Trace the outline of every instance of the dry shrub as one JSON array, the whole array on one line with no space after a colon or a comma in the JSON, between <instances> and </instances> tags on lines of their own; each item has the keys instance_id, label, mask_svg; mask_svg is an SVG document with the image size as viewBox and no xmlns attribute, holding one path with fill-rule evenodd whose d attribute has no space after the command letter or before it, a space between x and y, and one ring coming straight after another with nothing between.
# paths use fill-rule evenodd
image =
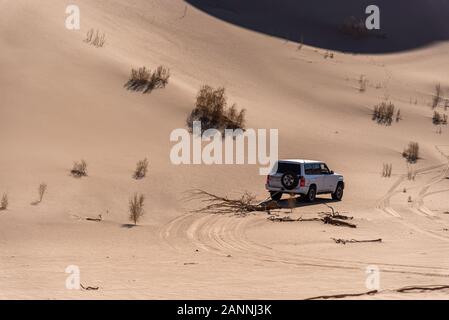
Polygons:
<instances>
[{"instance_id":1,"label":"dry shrub","mask_svg":"<svg viewBox=\"0 0 449 320\"><path fill-rule=\"evenodd\" d=\"M168 83L168 81L170 77L170 73L169 69L163 66L158 66L151 76L149 83L149 85L151 88L151 90L159 88L165 88L165 87Z\"/></svg>"},{"instance_id":2,"label":"dry shrub","mask_svg":"<svg viewBox=\"0 0 449 320\"><path fill-rule=\"evenodd\" d=\"M438 83L435 87L435 93L432 100L432 109L433 109L437 108L441 101L442 100L441 95L441 85L439 84Z\"/></svg>"},{"instance_id":3,"label":"dry shrub","mask_svg":"<svg viewBox=\"0 0 449 320\"><path fill-rule=\"evenodd\" d=\"M0 210L6 210L8 207L9 202L8 197L8 196L5 192L2 196L2 198L0 202Z\"/></svg>"},{"instance_id":4,"label":"dry shrub","mask_svg":"<svg viewBox=\"0 0 449 320\"><path fill-rule=\"evenodd\" d=\"M334 57L334 53L332 52L326 51L324 55L324 59L330 58L331 59L335 58Z\"/></svg>"},{"instance_id":5,"label":"dry shrub","mask_svg":"<svg viewBox=\"0 0 449 320\"><path fill-rule=\"evenodd\" d=\"M186 199L187 201L200 200L204 206L199 209L193 210L193 212L198 212L212 214L225 214L246 215L252 212L262 211L263 212L281 208L275 202L272 204L258 203L255 196L246 191L236 199L231 199L227 197L213 194L203 190L196 189L187 191Z\"/></svg>"},{"instance_id":6,"label":"dry shrub","mask_svg":"<svg viewBox=\"0 0 449 320\"><path fill-rule=\"evenodd\" d=\"M345 19L345 20L341 26L340 31L345 34L351 36L355 38L361 38L367 36L369 33L367 28L366 27L365 22L363 19L354 17L355 16L351 16L351 17Z\"/></svg>"},{"instance_id":7,"label":"dry shrub","mask_svg":"<svg viewBox=\"0 0 449 320\"><path fill-rule=\"evenodd\" d=\"M416 142L410 142L408 146L403 152L402 154L405 159L410 163L416 163L419 158L419 144Z\"/></svg>"},{"instance_id":8,"label":"dry shrub","mask_svg":"<svg viewBox=\"0 0 449 320\"><path fill-rule=\"evenodd\" d=\"M148 93L155 89L165 88L168 83L170 76L170 70L163 66L159 66L153 73L148 69L146 67L142 67L138 69L132 69L131 72L130 78L124 86L129 90L138 91L142 91L144 93Z\"/></svg>"},{"instance_id":9,"label":"dry shrub","mask_svg":"<svg viewBox=\"0 0 449 320\"><path fill-rule=\"evenodd\" d=\"M75 177L79 178L85 176L87 176L87 164L85 160L81 160L80 162L74 162L73 166L71 170L71 174Z\"/></svg>"},{"instance_id":10,"label":"dry shrub","mask_svg":"<svg viewBox=\"0 0 449 320\"><path fill-rule=\"evenodd\" d=\"M433 116L432 121L434 125L447 125L447 115L445 114L440 114L439 112L435 111Z\"/></svg>"},{"instance_id":11,"label":"dry shrub","mask_svg":"<svg viewBox=\"0 0 449 320\"><path fill-rule=\"evenodd\" d=\"M359 83L359 91L361 92L365 92L367 87L367 83L368 81L365 77L364 75L360 75L360 77L358 81Z\"/></svg>"},{"instance_id":12,"label":"dry shrub","mask_svg":"<svg viewBox=\"0 0 449 320\"><path fill-rule=\"evenodd\" d=\"M137 162L135 171L133 175L134 178L137 179L141 179L145 177L148 170L148 167L149 163L146 157L144 160L141 160Z\"/></svg>"},{"instance_id":13,"label":"dry shrub","mask_svg":"<svg viewBox=\"0 0 449 320\"><path fill-rule=\"evenodd\" d=\"M193 121L201 121L202 132L208 129L216 129L222 131L226 129L244 129L245 125L245 116L246 110L242 108L239 112L235 104L228 108L227 105L227 99L225 93L225 88L222 87L215 89L205 84L200 90L197 96L195 107L187 119L187 125L192 131Z\"/></svg>"},{"instance_id":14,"label":"dry shrub","mask_svg":"<svg viewBox=\"0 0 449 320\"><path fill-rule=\"evenodd\" d=\"M137 223L143 215L144 213L144 202L145 198L143 194L138 195L140 194L135 193L133 197L130 199L129 204L129 213L130 211L129 219L135 224L133 225L137 225Z\"/></svg>"},{"instance_id":15,"label":"dry shrub","mask_svg":"<svg viewBox=\"0 0 449 320\"><path fill-rule=\"evenodd\" d=\"M413 167L409 165L407 169L407 179L411 181L414 181L416 176L416 172L414 168Z\"/></svg>"},{"instance_id":16,"label":"dry shrub","mask_svg":"<svg viewBox=\"0 0 449 320\"><path fill-rule=\"evenodd\" d=\"M387 103L385 101L374 107L374 111L372 116L372 120L377 122L379 124L387 125L387 126L392 124L395 111L395 106L391 102ZM396 121L398 122L400 119L400 112L399 109L396 115Z\"/></svg>"},{"instance_id":17,"label":"dry shrub","mask_svg":"<svg viewBox=\"0 0 449 320\"><path fill-rule=\"evenodd\" d=\"M104 33L100 34L99 30L94 31L94 29L89 29L86 36L85 42L94 46L98 48L101 47L103 47L106 41L106 34Z\"/></svg>"},{"instance_id":18,"label":"dry shrub","mask_svg":"<svg viewBox=\"0 0 449 320\"><path fill-rule=\"evenodd\" d=\"M395 121L398 122L401 120L402 120L401 112L400 109L398 109L396 114Z\"/></svg>"},{"instance_id":19,"label":"dry shrub","mask_svg":"<svg viewBox=\"0 0 449 320\"><path fill-rule=\"evenodd\" d=\"M383 166L382 177L391 177L392 171L392 165L391 163L389 164L384 163Z\"/></svg>"},{"instance_id":20,"label":"dry shrub","mask_svg":"<svg viewBox=\"0 0 449 320\"><path fill-rule=\"evenodd\" d=\"M42 202L43 198L47 188L47 184L45 183L41 183L39 186L38 190L39 196L39 202Z\"/></svg>"}]
</instances>

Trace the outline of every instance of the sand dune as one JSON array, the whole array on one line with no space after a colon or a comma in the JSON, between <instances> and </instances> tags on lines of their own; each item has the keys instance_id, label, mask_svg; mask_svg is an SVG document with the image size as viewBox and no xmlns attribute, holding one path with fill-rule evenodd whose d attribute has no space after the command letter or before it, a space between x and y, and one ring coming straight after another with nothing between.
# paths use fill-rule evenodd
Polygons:
<instances>
[{"instance_id":1,"label":"sand dune","mask_svg":"<svg viewBox=\"0 0 449 320\"><path fill-rule=\"evenodd\" d=\"M254 1L243 1L233 0L224 2L217 0L187 0L195 7L225 21L265 34L328 49L348 52L369 53L384 53L410 50L448 40L449 34L446 16L449 9L447 0L439 0L391 1L385 0L371 1L351 0L340 3L330 0L308 1L287 0L277 1L270 0ZM342 34L337 29L350 17L366 20L365 8L374 4L380 8L381 20L381 33L384 37L368 37L362 40L349 37Z\"/></svg>"},{"instance_id":2,"label":"sand dune","mask_svg":"<svg viewBox=\"0 0 449 320\"><path fill-rule=\"evenodd\" d=\"M448 284L449 266L448 166L448 128L433 126L431 104L435 85L440 83L447 99L449 84L447 74L448 50L447 1L416 1L408 12L424 14L417 20L426 27L410 25L410 19L395 19L399 4L390 10L388 1L379 1L385 12L389 36L382 45L369 41L360 43L326 31L357 7L354 0L341 9L323 5L324 13L309 5L297 14L289 8L299 1L285 1L271 12L274 2L228 1L218 8L203 1L77 0L81 13L81 31L71 31L64 28L65 10L71 1L0 0L0 194L8 192L9 210L0 211L0 298L86 299L209 298L296 298L366 291L366 266L375 265L380 269L382 291L412 285ZM226 87L228 99L247 109L248 128L279 128L279 157L324 159L336 171L344 173L347 185L343 202L318 201L315 205L298 204L291 216L311 217L327 209L324 202L353 217L357 230L314 223L273 223L263 213L243 217L197 214L189 212L202 204L184 201L185 191L196 187L235 198L247 190L261 201L266 198L265 179L254 165L176 166L169 161L171 130L184 127L199 88L204 84ZM131 69L143 66L153 68L163 64L171 69L169 86L146 95L124 89ZM372 106L386 100L401 109L402 120L386 128L371 121ZM146 195L146 213L138 227L128 227L128 199L135 191ZM400 154L410 141L419 141L421 152L414 181L407 180L407 164ZM66 290L66 266L79 265L82 285L100 287L96 291ZM448 290L410 294L384 291L373 298L447 298ZM106 33L106 45L100 49L82 42L90 27ZM131 178L136 162L146 157L151 161L147 178L137 181ZM77 180L69 175L72 163L81 159L88 161L88 176ZM302 25L312 33L299 51L297 34L284 35L285 30L301 30ZM336 244L331 238L358 239L383 238L383 243ZM40 182L48 183L47 192L42 203L32 206ZM381 178L383 162L393 164L392 178ZM362 74L368 80L366 92L359 92L359 79ZM330 27L318 18L326 19L336 12ZM86 217L96 218L101 213L103 222L85 221ZM273 25L281 27L272 33L268 28ZM325 58L326 52L333 52L333 58ZM365 52L357 55L340 51ZM272 14L273 22L263 19ZM299 19L307 14L311 20Z\"/></svg>"}]
</instances>

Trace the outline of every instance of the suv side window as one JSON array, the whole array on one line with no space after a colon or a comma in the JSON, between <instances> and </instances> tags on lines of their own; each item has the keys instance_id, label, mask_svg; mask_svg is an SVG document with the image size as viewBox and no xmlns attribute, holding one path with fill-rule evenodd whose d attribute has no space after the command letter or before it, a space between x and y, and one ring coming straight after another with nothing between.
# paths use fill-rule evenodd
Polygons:
<instances>
[{"instance_id":1,"label":"suv side window","mask_svg":"<svg viewBox=\"0 0 449 320\"><path fill-rule=\"evenodd\" d=\"M330 174L330 171L326 164L322 163L320 165L320 174Z\"/></svg>"},{"instance_id":2,"label":"suv side window","mask_svg":"<svg viewBox=\"0 0 449 320\"><path fill-rule=\"evenodd\" d=\"M313 163L312 166L313 170L313 174L315 175L319 175L323 174L321 172L321 167L319 163Z\"/></svg>"},{"instance_id":3,"label":"suv side window","mask_svg":"<svg viewBox=\"0 0 449 320\"><path fill-rule=\"evenodd\" d=\"M313 174L313 169L312 164L310 164L306 163L305 165L304 163L304 167L305 175L313 175L314 173Z\"/></svg>"},{"instance_id":4,"label":"suv side window","mask_svg":"<svg viewBox=\"0 0 449 320\"><path fill-rule=\"evenodd\" d=\"M318 175L322 174L321 172L321 168L319 163L309 163L304 165L305 170L305 174L308 175Z\"/></svg>"}]
</instances>

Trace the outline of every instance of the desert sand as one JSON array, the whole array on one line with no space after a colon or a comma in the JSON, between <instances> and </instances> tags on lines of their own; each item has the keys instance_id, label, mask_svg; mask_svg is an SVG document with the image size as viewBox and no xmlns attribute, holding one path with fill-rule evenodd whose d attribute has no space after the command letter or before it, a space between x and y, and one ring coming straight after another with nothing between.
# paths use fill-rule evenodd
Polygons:
<instances>
[{"instance_id":1,"label":"desert sand","mask_svg":"<svg viewBox=\"0 0 449 320\"><path fill-rule=\"evenodd\" d=\"M398 46L376 52L371 43L359 50L343 50L338 39L326 34L328 25L323 24L323 39L333 39L327 48L318 31L300 47L298 39L250 26L253 21L244 19L250 10L249 6L230 8L201 7L201 1L88 0L62 1L0 0L0 194L8 193L9 207L0 212L0 299L301 299L315 296L366 292L366 267L374 265L380 270L380 293L360 299L448 299L449 290L402 292L393 291L404 286L449 285L449 127L433 125L431 104L435 86L440 83L446 98L449 94L449 44L444 16L448 11L447 1L423 16L429 30L444 30L431 40L418 33L416 44L398 40ZM185 201L185 191L196 188L235 198L248 190L262 202L268 195L264 188L266 177L258 174L258 165L173 165L170 161L170 131L183 127L201 85L225 86L229 100L246 109L247 128L279 128L279 158L320 159L345 176L346 188L342 202L329 202L327 195L312 205L300 202L290 216L308 218L328 209L326 203L352 217L357 229L327 225L317 222L278 223L267 220L266 212L243 216L193 213L202 203ZM153 69L160 65L171 68L169 86L146 95L124 89L131 69L146 66ZM402 120L388 127L371 121L373 106L383 101L391 101L401 110ZM136 228L129 225L128 200L135 191L146 195L145 214ZM415 166L415 180L407 179L408 166L401 153L410 141L418 141L422 155ZM66 290L67 267L71 265L79 266L82 286L98 286L98 290ZM77 4L81 11L81 30L65 29L66 7L70 4ZM99 49L82 41L91 27L106 33L106 44ZM88 162L88 176L77 179L69 174L73 162L82 159ZM146 179L131 179L137 161L147 157L150 163ZM382 239L382 243L336 243L332 239ZM36 205L38 185L44 181L48 186L43 202ZM393 164L392 176L384 179L381 175L383 163ZM263 6L257 10L256 27L270 12ZM365 92L358 90L361 74L368 80ZM362 42L334 33L349 44ZM101 214L102 222L86 221ZM395 32L386 44L395 43Z\"/></svg>"}]
</instances>

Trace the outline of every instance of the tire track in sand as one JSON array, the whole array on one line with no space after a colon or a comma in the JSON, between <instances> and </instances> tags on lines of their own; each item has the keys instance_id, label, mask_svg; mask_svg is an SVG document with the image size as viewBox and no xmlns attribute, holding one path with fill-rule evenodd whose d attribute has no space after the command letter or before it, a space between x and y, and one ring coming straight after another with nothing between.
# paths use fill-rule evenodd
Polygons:
<instances>
[{"instance_id":1,"label":"tire track in sand","mask_svg":"<svg viewBox=\"0 0 449 320\"><path fill-rule=\"evenodd\" d=\"M189 213L172 220L160 230L160 235L171 248L186 255L196 248L222 256L227 256L231 254L258 261L308 267L357 270L363 270L367 265L374 264L382 268L382 272L406 274L435 277L449 278L449 268L441 267L431 267L419 265L395 264L371 261L348 260L318 257L270 248L247 238L246 231L250 228L266 222L266 218L259 215L255 215L244 217L224 215L215 215L196 213ZM414 224L405 220L390 204L391 197L399 193L399 187L407 179L407 175L401 175L379 201L378 208L390 216L396 217L399 222L407 227L439 240L449 241L449 238L444 237L425 230ZM449 158L447 163L427 167L416 170L416 174L420 174L437 172L439 174L421 187L417 201L421 201L426 195L426 191L433 185L439 182L449 170Z\"/></svg>"},{"instance_id":2,"label":"tire track in sand","mask_svg":"<svg viewBox=\"0 0 449 320\"><path fill-rule=\"evenodd\" d=\"M250 227L258 224L267 223L266 217L254 216L243 217L190 213L173 220L162 229L160 234L169 245L180 253L187 255L197 248L224 257L231 254L237 256L253 260L297 266L327 269L364 270L367 265L374 264L382 268L382 272L449 278L449 268L399 264L390 264L381 262L348 260L316 257L279 250L275 250L269 247L254 242L248 239L245 231Z\"/></svg>"}]
</instances>

